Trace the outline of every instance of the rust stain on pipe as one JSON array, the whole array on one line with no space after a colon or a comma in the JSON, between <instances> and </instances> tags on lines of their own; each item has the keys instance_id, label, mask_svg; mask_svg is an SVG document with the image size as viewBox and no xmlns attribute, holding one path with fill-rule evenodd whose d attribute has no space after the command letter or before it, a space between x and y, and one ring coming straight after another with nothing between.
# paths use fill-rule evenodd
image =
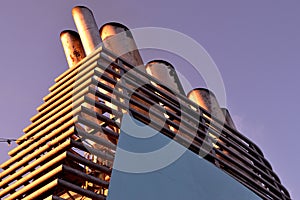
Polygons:
<instances>
[{"instance_id":1,"label":"rust stain on pipe","mask_svg":"<svg viewBox=\"0 0 300 200\"><path fill-rule=\"evenodd\" d=\"M60 37L61 41L65 54L69 67L70 68L74 66L85 57L85 54L83 46L81 42L79 34L77 32L70 30L66 30L62 32L61 31Z\"/></svg>"},{"instance_id":2,"label":"rust stain on pipe","mask_svg":"<svg viewBox=\"0 0 300 200\"><path fill-rule=\"evenodd\" d=\"M100 44L101 40L99 36L98 27L94 18L92 11L86 7L82 6L77 6L72 9L72 13L74 21L81 39L86 55L88 55L95 50L96 46Z\"/></svg>"}]
</instances>

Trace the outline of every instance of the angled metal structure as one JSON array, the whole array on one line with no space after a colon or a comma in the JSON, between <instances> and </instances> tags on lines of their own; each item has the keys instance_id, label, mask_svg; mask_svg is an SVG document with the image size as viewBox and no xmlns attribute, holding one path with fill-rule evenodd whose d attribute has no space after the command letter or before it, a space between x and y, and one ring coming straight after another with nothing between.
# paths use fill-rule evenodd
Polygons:
<instances>
[{"instance_id":1,"label":"angled metal structure","mask_svg":"<svg viewBox=\"0 0 300 200\"><path fill-rule=\"evenodd\" d=\"M217 117L211 115L209 108L203 108L200 103L192 101L181 91L172 90L159 80L145 71L135 66L141 63L140 57L134 65L130 57L134 60L137 52L120 57L113 50L118 47L102 45L91 52L91 47L96 46L90 43L86 58L81 57L84 53L82 45L78 42L78 36L72 32L77 44L79 55L73 62L69 59L70 68L55 79L55 84L49 88L50 93L44 97L44 103L37 108L38 113L30 119L32 123L24 129L24 135L18 139L18 146L7 153L12 157L0 165L3 170L0 174L0 198L9 199L106 199L109 195L109 184L114 181L111 177L123 115L128 113L137 120L157 130L163 135L186 147L189 151L198 155L202 145L214 147L206 154L205 159L259 196L262 199L291 200L289 194L267 160L258 146L236 130L227 110L222 112L227 121L224 125ZM149 109L156 104L154 111L149 115ZM133 45L132 41L127 38L127 45ZM78 55L70 50L68 55ZM161 127L161 120L166 123Z\"/></svg>"}]
</instances>

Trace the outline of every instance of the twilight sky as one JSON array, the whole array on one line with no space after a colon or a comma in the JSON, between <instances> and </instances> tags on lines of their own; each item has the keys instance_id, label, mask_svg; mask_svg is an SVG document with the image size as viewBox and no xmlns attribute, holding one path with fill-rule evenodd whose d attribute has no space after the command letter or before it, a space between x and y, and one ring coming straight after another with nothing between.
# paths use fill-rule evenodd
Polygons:
<instances>
[{"instance_id":1,"label":"twilight sky","mask_svg":"<svg viewBox=\"0 0 300 200\"><path fill-rule=\"evenodd\" d=\"M295 1L235 1L231 0L223 1L165 1L155 0L142 2L137 0L125 1L69 1L52 0L48 1L22 1L13 0L1 2L0 10L0 45L1 70L0 77L0 128L0 138L19 138L22 134L22 129L30 124L29 118L36 114L36 109L42 102L42 98L48 94L48 88L53 84L56 77L68 68L60 42L59 35L62 30L69 29L75 30L75 26L72 20L71 9L77 5L85 5L93 11L99 27L103 24L110 21L119 21L130 28L149 27L160 27L173 29L183 33L193 38L206 49L218 67L225 85L227 97L227 105L240 131L255 142L262 150L283 183L291 193L293 199L300 199L299 183L300 177L300 161L298 144L300 139L299 130L300 96L298 87L300 86L300 4ZM201 81L197 80L188 66L181 66L166 55L166 59L170 62L189 79L195 87L201 87ZM14 145L10 147L5 143L0 143L0 163L8 159L7 153ZM164 59L163 54L157 54L145 51L143 54L145 62L158 58Z\"/></svg>"}]
</instances>

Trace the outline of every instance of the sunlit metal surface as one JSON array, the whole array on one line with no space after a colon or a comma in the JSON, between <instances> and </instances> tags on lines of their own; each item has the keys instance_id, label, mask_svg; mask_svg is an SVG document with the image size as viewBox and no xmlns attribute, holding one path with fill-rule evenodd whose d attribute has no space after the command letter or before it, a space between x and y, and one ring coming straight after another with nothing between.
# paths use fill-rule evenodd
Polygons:
<instances>
[{"instance_id":1,"label":"sunlit metal surface","mask_svg":"<svg viewBox=\"0 0 300 200\"><path fill-rule=\"evenodd\" d=\"M90 11L84 7L75 7L72 12L87 56L75 64L55 79L55 84L49 88L50 93L43 98L44 103L37 108L38 113L31 118L31 124L24 129L24 135L17 140L18 146L8 153L12 157L0 166L3 170L0 174L0 198L9 199L106 199L108 192L112 168L118 143L123 114L126 113L182 145L195 154L199 154L202 145L213 147L204 158L251 190L263 199L290 200L289 194L258 147L251 141L236 130L228 111L220 108L215 98L210 98L210 93L207 89L196 90L189 94L190 100L184 93L177 76L170 76L165 80L159 80L160 75L148 63L148 74L138 51L130 51L136 47L132 36L125 26L115 23L109 23L100 28L100 34ZM107 42L110 37L121 33L126 33L121 36L121 40ZM104 45L94 49L101 41L100 36L104 40ZM173 72L173 68L165 69L164 73ZM119 56L120 50L127 53ZM155 62L150 64L163 64Z\"/></svg>"},{"instance_id":2,"label":"sunlit metal surface","mask_svg":"<svg viewBox=\"0 0 300 200\"><path fill-rule=\"evenodd\" d=\"M64 50L67 61L70 68L74 66L85 57L85 53L83 48L79 34L77 32L69 30L64 30L66 31L61 32L60 36L62 45Z\"/></svg>"},{"instance_id":3,"label":"sunlit metal surface","mask_svg":"<svg viewBox=\"0 0 300 200\"><path fill-rule=\"evenodd\" d=\"M56 93L44 102L39 111L44 113L33 118L32 124L25 128L25 135L20 138L19 146L8 153L13 157L0 166L5 170L0 173L1 181L0 185L2 189L0 193L1 198L10 194L14 198L58 196L63 199L69 195L67 191L92 198L105 199L109 182L109 177L114 157L118 135L117 131L123 112L129 112L137 119L147 124L151 123L149 115L145 115L134 108L137 107L147 113L150 105L160 101L164 104L160 107L169 117L157 113L151 126L155 129L160 120L165 120L166 124L160 132L169 137L173 138L179 127L178 121L168 118L179 119L178 112L186 119L195 123L199 123L199 127L192 126L187 120L180 120L181 132L176 138L177 142L184 145L194 153L198 152L206 134L205 130L212 124L218 123L218 119L211 115L207 110L200 107L183 95L178 93L173 96L166 92L167 88L158 88L150 84L145 85L139 89L142 93L136 93L136 98L132 99L123 92L115 92L114 96L108 94L117 89L104 84L98 80L103 79L115 87L118 81L112 77L121 77L120 73L109 69L102 73L105 68L101 63L109 63L120 71L125 72L135 68L129 63L116 57L106 49L100 49L65 74L77 79L70 82L63 78L59 80L51 93ZM218 148L213 149L214 153L210 152L205 158L232 176L264 199L290 199L288 192L282 185L258 147L248 139L226 123L223 130L217 126L213 128L220 136L216 144ZM128 85L134 86L141 80L136 77L126 77L125 82L118 85L124 91L131 90ZM117 99L126 99L136 106L127 111L123 102ZM197 107L199 111L195 111L189 107L179 110L178 99L185 102L184 106ZM162 85L160 81L145 73L138 71L152 82ZM91 141L98 144L98 148L88 147ZM97 107L101 112L95 114L91 107ZM107 135L110 140L99 137L99 133ZM69 94L64 101L60 102L61 97ZM200 121L197 117L197 112L201 112ZM44 187L49 187L48 191L44 191ZM105 93L100 92L100 88L106 91ZM104 102L110 102L110 107ZM196 130L197 135L191 135ZM84 64L92 61L88 66ZM209 123L212 119L216 123ZM93 61L93 57L99 58ZM67 90L70 84L71 90ZM57 105L50 109L51 105ZM95 102L96 97L99 101Z\"/></svg>"},{"instance_id":4,"label":"sunlit metal surface","mask_svg":"<svg viewBox=\"0 0 300 200\"><path fill-rule=\"evenodd\" d=\"M81 39L86 55L88 55L92 53L101 42L100 35L99 37L98 27L95 21L93 14L90 9L87 8L83 6L77 6L72 9L72 13L74 21Z\"/></svg>"}]
</instances>

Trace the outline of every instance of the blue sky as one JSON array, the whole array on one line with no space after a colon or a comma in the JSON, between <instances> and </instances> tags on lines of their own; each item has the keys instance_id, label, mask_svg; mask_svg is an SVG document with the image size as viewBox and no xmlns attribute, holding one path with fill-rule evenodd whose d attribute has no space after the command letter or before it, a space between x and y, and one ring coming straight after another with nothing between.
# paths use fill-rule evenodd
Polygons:
<instances>
[{"instance_id":1,"label":"blue sky","mask_svg":"<svg viewBox=\"0 0 300 200\"><path fill-rule=\"evenodd\" d=\"M77 5L86 5L93 11L99 27L108 21L118 21L132 28L146 27L148 26L170 28L183 33L193 38L206 49L217 65L220 71L225 85L227 96L227 105L240 131L259 145L272 166L292 195L293 199L300 199L299 184L300 174L298 170L300 165L298 142L300 138L298 131L300 127L299 119L300 107L299 80L300 68L300 4L295 1L236 1L163 1L156 0L143 2L139 1L83 1L19 1L14 0L2 2L0 9L0 22L1 26L0 37L0 55L1 59L0 88L1 97L0 102L0 136L7 138L17 138L22 135L22 129L31 123L29 119L36 113L36 109L42 102L42 97L48 94L48 88L53 84L56 77L68 68L60 42L59 35L62 30L69 29L75 30L75 26L72 20L71 9ZM194 76L192 71L182 63L173 62L166 54L166 59L194 83L195 87L203 86L201 81ZM13 146L9 147L4 142L0 146L1 152L0 163L8 159L7 153ZM143 54L145 63L158 57L164 59L163 54L148 54L146 50Z\"/></svg>"}]
</instances>

